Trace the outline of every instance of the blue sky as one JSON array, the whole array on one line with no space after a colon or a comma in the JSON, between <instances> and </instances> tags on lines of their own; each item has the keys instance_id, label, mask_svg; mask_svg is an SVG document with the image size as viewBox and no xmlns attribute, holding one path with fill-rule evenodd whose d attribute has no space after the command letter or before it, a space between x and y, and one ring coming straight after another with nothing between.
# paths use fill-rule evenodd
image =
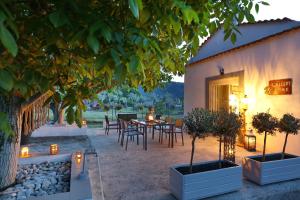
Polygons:
<instances>
[{"instance_id":1,"label":"blue sky","mask_svg":"<svg viewBox=\"0 0 300 200\"><path fill-rule=\"evenodd\" d=\"M262 6L260 7L260 11L259 13L255 15L257 21L258 20L264 20L282 18L287 17L294 20L300 21L300 9L299 11L300 5L300 0L264 0L268 2L269 2L270 6ZM182 77L174 76L173 81L182 82L184 82L184 77Z\"/></svg>"}]
</instances>

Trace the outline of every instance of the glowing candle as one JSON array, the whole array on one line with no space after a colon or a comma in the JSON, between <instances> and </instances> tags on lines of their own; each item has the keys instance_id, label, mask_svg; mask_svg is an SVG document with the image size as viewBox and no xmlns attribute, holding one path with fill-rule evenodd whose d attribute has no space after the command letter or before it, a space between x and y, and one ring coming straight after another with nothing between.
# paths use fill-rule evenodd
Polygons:
<instances>
[{"instance_id":1,"label":"glowing candle","mask_svg":"<svg viewBox=\"0 0 300 200\"><path fill-rule=\"evenodd\" d=\"M21 157L24 158L28 158L30 156L29 153L29 148L27 147L22 147L21 152Z\"/></svg>"},{"instance_id":2,"label":"glowing candle","mask_svg":"<svg viewBox=\"0 0 300 200\"><path fill-rule=\"evenodd\" d=\"M50 147L50 155L57 155L59 152L59 148L58 144L51 144Z\"/></svg>"}]
</instances>

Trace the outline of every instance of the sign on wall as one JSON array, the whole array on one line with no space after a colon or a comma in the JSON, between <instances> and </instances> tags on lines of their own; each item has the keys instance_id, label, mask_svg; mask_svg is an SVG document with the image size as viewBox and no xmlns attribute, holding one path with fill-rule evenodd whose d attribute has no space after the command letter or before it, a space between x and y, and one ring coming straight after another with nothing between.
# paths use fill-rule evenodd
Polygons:
<instances>
[{"instance_id":1,"label":"sign on wall","mask_svg":"<svg viewBox=\"0 0 300 200\"><path fill-rule=\"evenodd\" d=\"M265 89L265 93L269 95L288 95L292 94L292 80L290 77L289 79L285 79L271 80L270 79L269 84Z\"/></svg>"}]
</instances>

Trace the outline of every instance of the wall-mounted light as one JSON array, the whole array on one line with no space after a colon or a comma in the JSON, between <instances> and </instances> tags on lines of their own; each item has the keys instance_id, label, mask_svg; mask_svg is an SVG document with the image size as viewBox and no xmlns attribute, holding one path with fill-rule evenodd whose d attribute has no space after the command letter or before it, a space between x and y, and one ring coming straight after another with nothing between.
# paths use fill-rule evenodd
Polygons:
<instances>
[{"instance_id":1,"label":"wall-mounted light","mask_svg":"<svg viewBox=\"0 0 300 200\"><path fill-rule=\"evenodd\" d=\"M224 68L222 66L218 66L219 72L220 75L224 75Z\"/></svg>"},{"instance_id":2,"label":"wall-mounted light","mask_svg":"<svg viewBox=\"0 0 300 200\"><path fill-rule=\"evenodd\" d=\"M239 102L237 96L234 94L230 94L229 97L229 101L230 111L235 113L238 114L239 112Z\"/></svg>"},{"instance_id":3,"label":"wall-mounted light","mask_svg":"<svg viewBox=\"0 0 300 200\"><path fill-rule=\"evenodd\" d=\"M243 110L246 111L248 110L249 103L249 99L247 95L243 95L245 96L241 99L242 107Z\"/></svg>"}]
</instances>

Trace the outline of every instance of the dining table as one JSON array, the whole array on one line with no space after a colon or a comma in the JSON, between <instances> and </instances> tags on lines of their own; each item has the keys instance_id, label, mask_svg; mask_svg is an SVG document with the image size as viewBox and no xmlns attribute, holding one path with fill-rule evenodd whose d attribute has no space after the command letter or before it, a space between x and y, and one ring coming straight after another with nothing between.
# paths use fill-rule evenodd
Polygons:
<instances>
[{"instance_id":1,"label":"dining table","mask_svg":"<svg viewBox=\"0 0 300 200\"><path fill-rule=\"evenodd\" d=\"M146 121L134 119L130 121L135 125L137 126L143 130L144 136L144 150L147 150L148 138L148 128L152 128L152 130L154 126L167 127L171 129L171 141L169 145L169 147L173 148L174 146L174 130L175 124L173 123L167 122L163 120L156 120Z\"/></svg>"}]
</instances>

